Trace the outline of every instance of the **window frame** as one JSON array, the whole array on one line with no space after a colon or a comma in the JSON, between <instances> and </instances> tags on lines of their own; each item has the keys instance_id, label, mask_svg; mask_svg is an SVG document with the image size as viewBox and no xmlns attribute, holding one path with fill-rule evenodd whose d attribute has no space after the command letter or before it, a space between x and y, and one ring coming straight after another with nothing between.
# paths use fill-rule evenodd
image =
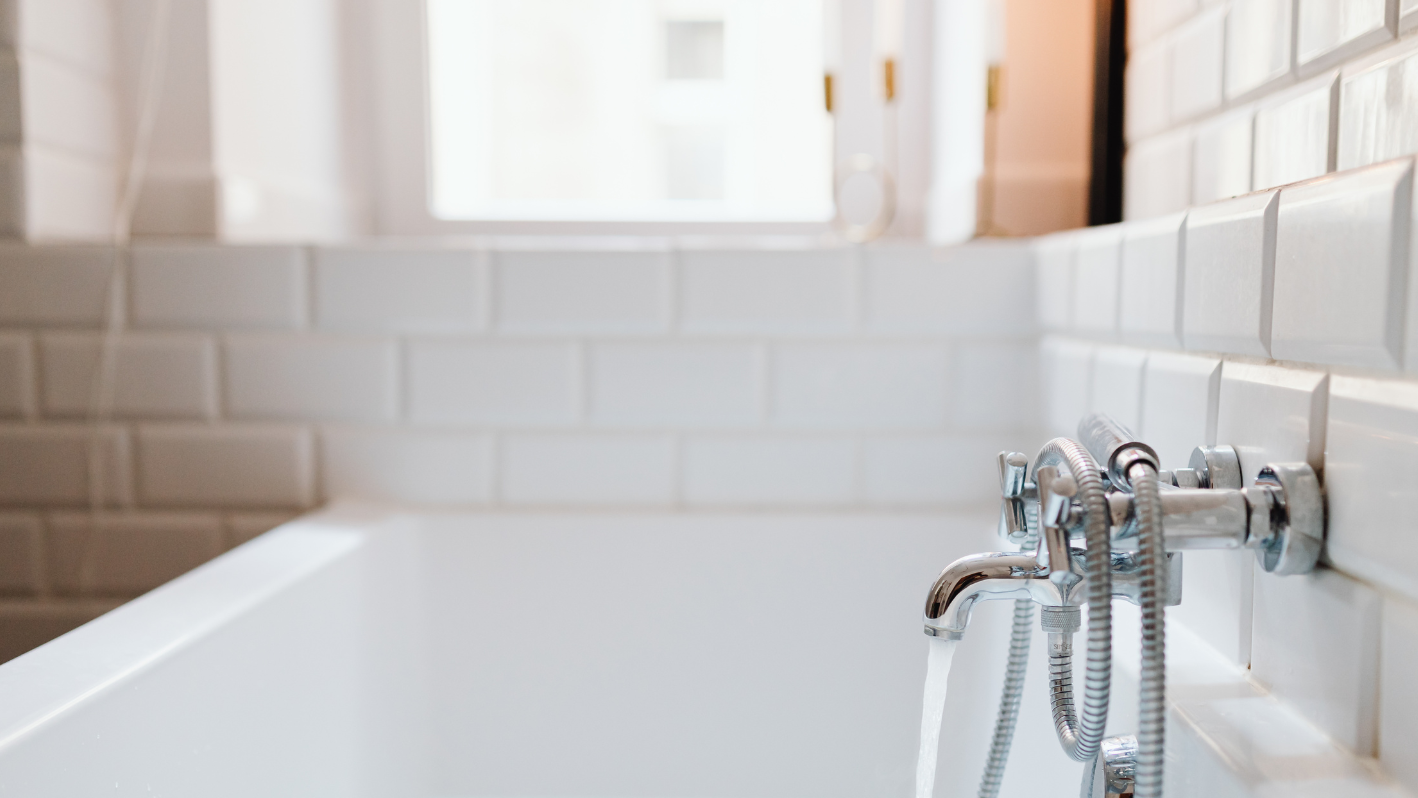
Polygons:
<instances>
[{"instance_id":1,"label":"window frame","mask_svg":"<svg viewBox=\"0 0 1418 798\"><path fill-rule=\"evenodd\" d=\"M367 0L350 49L371 54L363 75L355 76L355 82L366 87L364 102L371 134L365 168L372 233L388 236L591 235L708 236L785 236L819 238L832 235L832 222L736 221L448 220L435 217L430 210L431 141L426 0ZM871 0L841 0L844 75L836 77L836 134L833 147L837 163L860 151L880 157L889 149L895 151L898 214L889 234L918 236L923 233L929 168L930 24L912 24L912 15L930 15L932 0L907 0L907 35L897 102L885 109L868 75L877 74L871 63ZM894 127L894 142L884 140Z\"/></svg>"}]
</instances>

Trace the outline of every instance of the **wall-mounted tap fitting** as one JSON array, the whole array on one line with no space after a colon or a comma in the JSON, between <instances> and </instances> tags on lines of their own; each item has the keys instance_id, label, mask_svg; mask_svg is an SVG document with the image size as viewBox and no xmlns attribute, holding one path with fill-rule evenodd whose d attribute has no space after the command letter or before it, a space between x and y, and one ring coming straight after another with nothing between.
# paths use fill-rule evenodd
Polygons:
<instances>
[{"instance_id":1,"label":"wall-mounted tap fitting","mask_svg":"<svg viewBox=\"0 0 1418 798\"><path fill-rule=\"evenodd\" d=\"M1080 422L1078 441L1061 438L1048 442L1033 462L1020 452L1001 452L997 461L1002 501L998 533L1011 550L966 556L948 566L931 586L924 613L925 634L957 640L964 636L975 604L983 600L1016 599L1015 625L1006 691L980 795L994 795L1000 783L1018 701L1034 604L1044 607L1040 623L1049 635L1052 709L1060 742L1071 757L1091 764L1083 788L1083 795L1120 795L1161 796L1165 682L1163 608L1182 602L1182 551L1194 549L1251 549L1266 572L1299 575L1313 570L1324 546L1325 513L1322 489L1313 470L1305 463L1270 463L1246 485L1237 452L1229 446L1198 447L1185 467L1162 471L1157 452L1108 417L1095 414ZM1111 601L1120 597L1143 607L1140 719L1138 737L1102 739L1109 703L1111 664ZM1080 628L1083 605L1088 607L1088 672L1081 712L1075 706L1072 684L1072 638Z\"/></svg>"}]
</instances>

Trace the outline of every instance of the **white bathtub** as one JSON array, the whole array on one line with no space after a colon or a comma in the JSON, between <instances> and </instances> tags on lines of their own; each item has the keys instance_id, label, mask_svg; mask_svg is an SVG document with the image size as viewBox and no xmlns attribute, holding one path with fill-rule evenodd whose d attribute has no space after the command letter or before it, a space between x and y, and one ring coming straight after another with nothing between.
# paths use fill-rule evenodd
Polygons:
<instances>
[{"instance_id":1,"label":"white bathtub","mask_svg":"<svg viewBox=\"0 0 1418 798\"><path fill-rule=\"evenodd\" d=\"M473 796L484 798L744 798L909 796L913 779L926 642L919 624L924 591L945 562L992 546L993 515L513 515L413 513L351 505L291 523L53 642L0 667L0 796ZM938 796L973 795L998 694L1010 606L1000 602L979 608L952 675ZM1039 646L1004 795L1076 795L1080 769L1061 755L1047 720ZM1174 797L1271 794L1250 753L1228 764L1200 725L1175 730ZM1113 724L1125 730L1134 715L1123 666ZM1224 681L1188 652L1182 635L1179 671Z\"/></svg>"}]
</instances>

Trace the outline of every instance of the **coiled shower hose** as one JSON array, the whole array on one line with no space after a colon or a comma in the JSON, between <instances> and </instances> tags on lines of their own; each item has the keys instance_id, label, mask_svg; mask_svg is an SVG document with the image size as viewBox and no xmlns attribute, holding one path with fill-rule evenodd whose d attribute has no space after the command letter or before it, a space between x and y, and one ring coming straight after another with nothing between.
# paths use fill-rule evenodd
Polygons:
<instances>
[{"instance_id":1,"label":"coiled shower hose","mask_svg":"<svg viewBox=\"0 0 1418 798\"><path fill-rule=\"evenodd\" d=\"M1016 601L1015 605L1008 661L993 737L979 791L979 798L994 798L998 795L1014 732L1023 690L1034 621L1034 601L1026 599Z\"/></svg>"},{"instance_id":2,"label":"coiled shower hose","mask_svg":"<svg viewBox=\"0 0 1418 798\"><path fill-rule=\"evenodd\" d=\"M1160 495L1156 470L1149 463L1136 463L1129 469L1128 476L1132 486L1139 529L1141 636L1139 719L1134 794L1138 798L1161 798L1163 790L1165 728L1165 605L1167 572Z\"/></svg>"},{"instance_id":3,"label":"coiled shower hose","mask_svg":"<svg viewBox=\"0 0 1418 798\"><path fill-rule=\"evenodd\" d=\"M1049 441L1040 454L1035 468L1065 463L1078 486L1078 494L1083 505L1086 543L1085 562L1088 579L1086 598L1088 605L1088 644L1082 717L1077 715L1072 684L1072 644L1050 648L1050 693L1056 733L1065 752L1076 761L1087 761L1097 755L1107 719L1111 691L1112 597L1111 547L1108 510L1098 464L1082 445L1065 437Z\"/></svg>"},{"instance_id":4,"label":"coiled shower hose","mask_svg":"<svg viewBox=\"0 0 1418 798\"><path fill-rule=\"evenodd\" d=\"M1061 744L1070 757L1083 762L1097 754L1107 719L1111 682L1111 552L1106 501L1098 464L1082 445L1064 437L1047 442L1036 459L1035 472L1039 467L1064 465L1074 478L1085 510L1086 568L1088 573L1089 641L1083 718L1080 724L1073 702L1071 654L1056 663L1051 656L1051 691L1055 722ZM995 798L998 793L1017 719L1019 699L1026 671L1033 616L1032 600L1016 601L1008 666L991 748L982 779L979 798Z\"/></svg>"}]
</instances>

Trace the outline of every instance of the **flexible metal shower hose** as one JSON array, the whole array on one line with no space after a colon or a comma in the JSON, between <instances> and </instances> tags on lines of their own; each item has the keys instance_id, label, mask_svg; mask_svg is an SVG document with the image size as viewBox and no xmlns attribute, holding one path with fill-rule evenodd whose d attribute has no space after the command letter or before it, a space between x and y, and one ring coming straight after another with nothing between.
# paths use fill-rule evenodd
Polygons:
<instances>
[{"instance_id":1,"label":"flexible metal shower hose","mask_svg":"<svg viewBox=\"0 0 1418 798\"><path fill-rule=\"evenodd\" d=\"M1111 689L1112 599L1111 546L1108 511L1098 464L1081 444L1065 438L1056 438L1044 446L1035 468L1066 463L1076 483L1085 514L1088 621L1088 644L1082 717L1077 715L1072 682L1071 644L1050 652L1050 693L1056 732L1065 753L1077 761L1087 761L1097 755L1107 719Z\"/></svg>"},{"instance_id":2,"label":"flexible metal shower hose","mask_svg":"<svg viewBox=\"0 0 1418 798\"><path fill-rule=\"evenodd\" d=\"M1026 599L1015 602L1009 654L1002 693L991 746L979 791L979 798L994 798L998 795L1018 716L1019 705L1022 695L1033 628L1034 614L1034 601Z\"/></svg>"},{"instance_id":3,"label":"flexible metal shower hose","mask_svg":"<svg viewBox=\"0 0 1418 798\"><path fill-rule=\"evenodd\" d=\"M1133 489L1136 516L1139 524L1141 635L1139 722L1134 794L1138 798L1161 798L1163 790L1165 729L1165 628L1164 617L1167 575L1160 496L1157 474L1151 465L1139 462L1131 467L1128 475Z\"/></svg>"}]
</instances>

